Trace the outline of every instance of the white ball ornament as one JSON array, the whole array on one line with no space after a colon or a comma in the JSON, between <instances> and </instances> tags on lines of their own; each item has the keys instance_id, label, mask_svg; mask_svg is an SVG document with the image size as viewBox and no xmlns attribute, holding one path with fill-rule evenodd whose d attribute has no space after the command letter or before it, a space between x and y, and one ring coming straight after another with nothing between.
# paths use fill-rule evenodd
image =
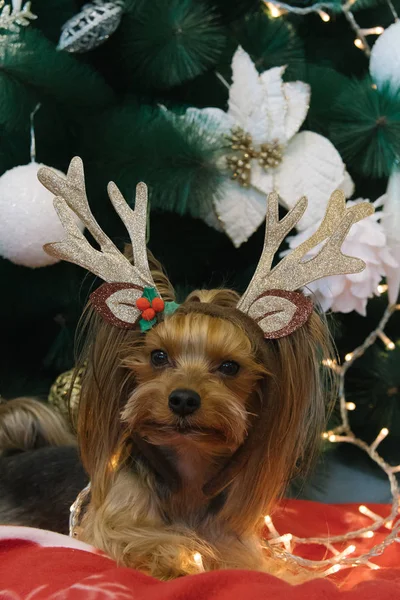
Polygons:
<instances>
[{"instance_id":1,"label":"white ball ornament","mask_svg":"<svg viewBox=\"0 0 400 600\"><path fill-rule=\"evenodd\" d=\"M43 249L43 245L50 242L60 241L66 236L53 205L54 195L44 188L37 178L37 172L43 165L33 162L26 165L15 167L4 173L0 178L0 256L7 259L16 264L34 268L55 264L59 260L48 255ZM83 232L84 228L80 221L75 217Z\"/></svg>"},{"instance_id":2,"label":"white ball ornament","mask_svg":"<svg viewBox=\"0 0 400 600\"><path fill-rule=\"evenodd\" d=\"M388 85L392 93L396 93L400 88L400 21L397 21L386 29L382 35L377 40L372 48L370 60L370 73L373 80L379 89L381 89Z\"/></svg>"}]
</instances>

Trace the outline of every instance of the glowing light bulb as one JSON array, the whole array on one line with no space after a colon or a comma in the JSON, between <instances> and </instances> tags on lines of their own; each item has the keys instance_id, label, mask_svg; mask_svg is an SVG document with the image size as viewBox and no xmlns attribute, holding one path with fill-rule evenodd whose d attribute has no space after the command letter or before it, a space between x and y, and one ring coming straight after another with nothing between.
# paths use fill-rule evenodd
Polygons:
<instances>
[{"instance_id":1,"label":"glowing light bulb","mask_svg":"<svg viewBox=\"0 0 400 600\"><path fill-rule=\"evenodd\" d=\"M380 26L375 26L377 27L365 28L360 29L360 34L364 36L373 35L380 35L384 32L384 28Z\"/></svg>"},{"instance_id":2,"label":"glowing light bulb","mask_svg":"<svg viewBox=\"0 0 400 600\"><path fill-rule=\"evenodd\" d=\"M109 463L109 467L111 471L115 471L117 469L119 461L120 452L117 452L110 458Z\"/></svg>"},{"instance_id":3,"label":"glowing light bulb","mask_svg":"<svg viewBox=\"0 0 400 600\"><path fill-rule=\"evenodd\" d=\"M276 529L270 516L266 515L265 517L264 515L264 522L273 538L273 541L280 540L281 540L281 536L280 535Z\"/></svg>"},{"instance_id":4,"label":"glowing light bulb","mask_svg":"<svg viewBox=\"0 0 400 600\"><path fill-rule=\"evenodd\" d=\"M292 534L289 533L282 536L282 541L285 547L285 549L287 552L291 552L291 548Z\"/></svg>"},{"instance_id":5,"label":"glowing light bulb","mask_svg":"<svg viewBox=\"0 0 400 600\"><path fill-rule=\"evenodd\" d=\"M360 513L366 516L367 516L372 520L376 522L377 521L379 521L384 520L380 516L369 509L364 505L360 505L358 509Z\"/></svg>"},{"instance_id":6,"label":"glowing light bulb","mask_svg":"<svg viewBox=\"0 0 400 600\"><path fill-rule=\"evenodd\" d=\"M356 550L356 546L354 545L350 545L342 552L342 556L347 556L352 553Z\"/></svg>"},{"instance_id":7,"label":"glowing light bulb","mask_svg":"<svg viewBox=\"0 0 400 600\"><path fill-rule=\"evenodd\" d=\"M322 361L322 365L331 369L334 371L338 371L338 365L336 361L336 360L328 358L329 359L323 359Z\"/></svg>"},{"instance_id":8,"label":"glowing light bulb","mask_svg":"<svg viewBox=\"0 0 400 600\"><path fill-rule=\"evenodd\" d=\"M271 2L267 2L267 6L269 10L270 14L270 15L272 18L276 18L280 17L283 13L283 11L277 6Z\"/></svg>"},{"instance_id":9,"label":"glowing light bulb","mask_svg":"<svg viewBox=\"0 0 400 600\"><path fill-rule=\"evenodd\" d=\"M330 568L326 570L323 574L325 576L326 576L337 573L341 569L341 565L337 564L335 565L334 565Z\"/></svg>"},{"instance_id":10,"label":"glowing light bulb","mask_svg":"<svg viewBox=\"0 0 400 600\"><path fill-rule=\"evenodd\" d=\"M351 352L345 355L345 361L347 362L351 361L353 357L353 353Z\"/></svg>"},{"instance_id":11,"label":"glowing light bulb","mask_svg":"<svg viewBox=\"0 0 400 600\"><path fill-rule=\"evenodd\" d=\"M383 332L381 331L377 333L379 337L385 345L387 350L393 350L395 349L395 345L394 342Z\"/></svg>"},{"instance_id":12,"label":"glowing light bulb","mask_svg":"<svg viewBox=\"0 0 400 600\"><path fill-rule=\"evenodd\" d=\"M377 291L380 295L381 294L385 293L388 289L388 285L384 284L381 284L377 286ZM374 89L378 89L377 88L376 84L372 84L372 86L370 86Z\"/></svg>"},{"instance_id":13,"label":"glowing light bulb","mask_svg":"<svg viewBox=\"0 0 400 600\"><path fill-rule=\"evenodd\" d=\"M279 535L274 537L270 540L269 541L270 544L282 544L284 545L287 552L291 552L291 542L293 538L292 534L288 533L280 536Z\"/></svg>"},{"instance_id":14,"label":"glowing light bulb","mask_svg":"<svg viewBox=\"0 0 400 600\"><path fill-rule=\"evenodd\" d=\"M373 535L375 535L373 531L368 531L363 534L364 539L365 538L371 538L375 536Z\"/></svg>"},{"instance_id":15,"label":"glowing light bulb","mask_svg":"<svg viewBox=\"0 0 400 600\"><path fill-rule=\"evenodd\" d=\"M203 564L201 553L197 552L193 554L193 559L197 567L202 570L204 569Z\"/></svg>"},{"instance_id":16,"label":"glowing light bulb","mask_svg":"<svg viewBox=\"0 0 400 600\"><path fill-rule=\"evenodd\" d=\"M346 409L350 411L354 411L356 408L356 407L355 403L351 402L346 402L345 407L346 405Z\"/></svg>"},{"instance_id":17,"label":"glowing light bulb","mask_svg":"<svg viewBox=\"0 0 400 600\"><path fill-rule=\"evenodd\" d=\"M318 13L323 22L329 22L330 20L330 15L324 11L320 10L319 9Z\"/></svg>"},{"instance_id":18,"label":"glowing light bulb","mask_svg":"<svg viewBox=\"0 0 400 600\"><path fill-rule=\"evenodd\" d=\"M354 44L358 49L362 50L364 49L364 45L361 39L357 38L354 40Z\"/></svg>"},{"instance_id":19,"label":"glowing light bulb","mask_svg":"<svg viewBox=\"0 0 400 600\"><path fill-rule=\"evenodd\" d=\"M384 439L386 438L389 433L389 430L386 428L382 428L380 432L375 440L371 445L370 448L374 451L383 440Z\"/></svg>"},{"instance_id":20,"label":"glowing light bulb","mask_svg":"<svg viewBox=\"0 0 400 600\"><path fill-rule=\"evenodd\" d=\"M328 432L324 432L323 434L322 432L322 438L324 439L328 439L330 434Z\"/></svg>"},{"instance_id":21,"label":"glowing light bulb","mask_svg":"<svg viewBox=\"0 0 400 600\"><path fill-rule=\"evenodd\" d=\"M271 524L272 522L271 517L268 515L264 517L264 521L267 526Z\"/></svg>"},{"instance_id":22,"label":"glowing light bulb","mask_svg":"<svg viewBox=\"0 0 400 600\"><path fill-rule=\"evenodd\" d=\"M330 442L335 442L336 440L336 435L332 434L328 436L328 438Z\"/></svg>"}]
</instances>

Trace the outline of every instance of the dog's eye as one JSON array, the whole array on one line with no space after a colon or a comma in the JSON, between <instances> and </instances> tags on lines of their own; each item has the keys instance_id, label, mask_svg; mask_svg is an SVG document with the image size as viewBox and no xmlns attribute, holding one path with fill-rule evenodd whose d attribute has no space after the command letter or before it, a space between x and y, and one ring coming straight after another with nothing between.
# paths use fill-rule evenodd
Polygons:
<instances>
[{"instance_id":1,"label":"dog's eye","mask_svg":"<svg viewBox=\"0 0 400 600\"><path fill-rule=\"evenodd\" d=\"M151 354L151 361L153 365L153 366L158 367L166 366L169 362L168 356L166 352L162 350L153 350Z\"/></svg>"},{"instance_id":2,"label":"dog's eye","mask_svg":"<svg viewBox=\"0 0 400 600\"><path fill-rule=\"evenodd\" d=\"M218 370L223 374L229 376L234 376L238 373L239 369L239 364L234 361L225 361L219 366Z\"/></svg>"}]
</instances>

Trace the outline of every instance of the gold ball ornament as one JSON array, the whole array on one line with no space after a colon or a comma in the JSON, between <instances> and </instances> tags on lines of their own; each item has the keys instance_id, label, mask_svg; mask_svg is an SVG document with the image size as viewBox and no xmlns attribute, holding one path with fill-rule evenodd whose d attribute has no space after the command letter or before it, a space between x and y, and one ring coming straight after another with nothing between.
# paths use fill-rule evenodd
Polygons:
<instances>
[{"instance_id":1,"label":"gold ball ornament","mask_svg":"<svg viewBox=\"0 0 400 600\"><path fill-rule=\"evenodd\" d=\"M77 370L73 369L59 375L51 387L48 398L48 402L60 412L71 425L75 422L78 408L81 390L82 378L86 367L82 367Z\"/></svg>"}]
</instances>

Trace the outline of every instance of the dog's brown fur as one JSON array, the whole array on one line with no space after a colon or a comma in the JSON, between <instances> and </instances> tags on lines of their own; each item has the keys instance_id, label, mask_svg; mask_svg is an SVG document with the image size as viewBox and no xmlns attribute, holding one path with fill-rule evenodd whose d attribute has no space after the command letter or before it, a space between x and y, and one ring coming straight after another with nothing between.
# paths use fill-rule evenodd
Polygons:
<instances>
[{"instance_id":1,"label":"dog's brown fur","mask_svg":"<svg viewBox=\"0 0 400 600\"><path fill-rule=\"evenodd\" d=\"M302 468L307 468L318 446L326 415L326 400L320 367L322 358L331 356L330 337L322 319L315 311L306 324L288 337L265 342L261 329L249 318L235 309L239 297L229 289L192 292L175 314L168 316L144 336L138 329L124 330L114 328L89 309L86 342L82 357L87 363L79 412L78 433L83 463L91 479L91 500L80 529L79 537L103 550L121 564L139 569L158 578L165 579L199 571L199 552L206 570L225 568L246 568L284 574L285 568L261 542L263 517L271 512L290 478ZM183 422L168 409L168 395L176 388L191 388L201 396L201 408ZM154 281L165 300L174 300L173 290L160 269L153 270ZM170 361L167 367L155 368L150 361L151 351L159 349L166 351ZM227 359L236 361L241 367L236 377L223 376L217 369Z\"/></svg>"},{"instance_id":2,"label":"dog's brown fur","mask_svg":"<svg viewBox=\"0 0 400 600\"><path fill-rule=\"evenodd\" d=\"M75 438L68 429L61 415L44 403L30 397L21 397L0 403L0 455L5 453L22 452L48 446L65 446L77 444Z\"/></svg>"}]
</instances>

